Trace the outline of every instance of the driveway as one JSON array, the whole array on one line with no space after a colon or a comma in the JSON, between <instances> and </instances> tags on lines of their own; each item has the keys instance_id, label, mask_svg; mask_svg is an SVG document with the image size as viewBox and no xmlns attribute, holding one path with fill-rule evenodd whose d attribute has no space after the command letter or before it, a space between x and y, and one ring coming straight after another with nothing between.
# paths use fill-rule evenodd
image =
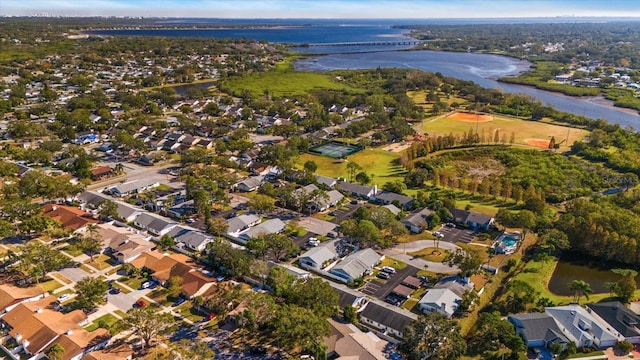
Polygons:
<instances>
[{"instance_id":1,"label":"driveway","mask_svg":"<svg viewBox=\"0 0 640 360\"><path fill-rule=\"evenodd\" d=\"M399 244L392 248L383 250L382 253L390 257L403 261L410 265L419 269L424 269L438 273L445 274L450 274L457 273L458 271L457 267L450 267L449 265L437 262L427 261L421 258L408 255L408 253L420 250L429 247L434 247L434 243L433 240L421 240L402 244ZM439 248L454 251L459 248L456 244L439 241Z\"/></svg>"},{"instance_id":2,"label":"driveway","mask_svg":"<svg viewBox=\"0 0 640 360\"><path fill-rule=\"evenodd\" d=\"M82 269L78 267L79 268L70 268L60 269L59 273L70 280L74 282L77 282L87 277L93 276Z\"/></svg>"},{"instance_id":3,"label":"driveway","mask_svg":"<svg viewBox=\"0 0 640 360\"><path fill-rule=\"evenodd\" d=\"M458 242L458 241L466 243L470 243L474 238L474 231L467 229L461 229L450 227L442 226L438 231L444 235L441 241L452 243Z\"/></svg>"},{"instance_id":4,"label":"driveway","mask_svg":"<svg viewBox=\"0 0 640 360\"><path fill-rule=\"evenodd\" d=\"M131 309L133 305L139 298L132 296L133 293L125 294L124 292L119 294L107 294L107 302L122 311L126 312Z\"/></svg>"}]
</instances>

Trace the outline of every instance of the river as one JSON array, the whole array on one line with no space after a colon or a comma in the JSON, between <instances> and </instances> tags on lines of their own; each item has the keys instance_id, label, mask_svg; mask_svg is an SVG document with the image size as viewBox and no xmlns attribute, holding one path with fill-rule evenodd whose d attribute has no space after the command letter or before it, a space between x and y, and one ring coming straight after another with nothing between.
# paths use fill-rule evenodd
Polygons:
<instances>
[{"instance_id":1,"label":"river","mask_svg":"<svg viewBox=\"0 0 640 360\"><path fill-rule=\"evenodd\" d=\"M431 72L439 72L446 76L472 81L486 88L497 88L505 92L528 94L540 100L543 104L551 106L558 110L595 119L604 119L611 123L618 124L623 127L640 128L640 117L636 111L612 107L613 103L600 97L571 97L561 94L537 89L532 87L502 83L496 80L501 77L516 75L530 68L530 63L519 59L496 55L471 53L444 52L424 50L417 51L393 51L369 53L332 54L301 59L295 62L294 66L297 70L310 71L325 71L343 69L390 68L413 68Z\"/></svg>"}]
</instances>

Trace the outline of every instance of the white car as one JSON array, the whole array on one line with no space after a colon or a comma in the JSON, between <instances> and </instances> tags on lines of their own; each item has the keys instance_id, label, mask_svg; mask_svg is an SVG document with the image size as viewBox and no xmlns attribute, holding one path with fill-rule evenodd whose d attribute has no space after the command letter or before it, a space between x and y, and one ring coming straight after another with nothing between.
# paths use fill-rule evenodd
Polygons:
<instances>
[{"instance_id":1,"label":"white car","mask_svg":"<svg viewBox=\"0 0 640 360\"><path fill-rule=\"evenodd\" d=\"M389 266L385 266L381 268L382 271L391 274L395 274L396 270L395 268Z\"/></svg>"},{"instance_id":2,"label":"white car","mask_svg":"<svg viewBox=\"0 0 640 360\"><path fill-rule=\"evenodd\" d=\"M70 294L63 294L61 295L56 299L60 302L62 302L71 298Z\"/></svg>"},{"instance_id":3,"label":"white car","mask_svg":"<svg viewBox=\"0 0 640 360\"><path fill-rule=\"evenodd\" d=\"M442 238L444 237L444 234L441 233L437 231L436 231L432 233L434 234L433 235L437 237Z\"/></svg>"}]
</instances>

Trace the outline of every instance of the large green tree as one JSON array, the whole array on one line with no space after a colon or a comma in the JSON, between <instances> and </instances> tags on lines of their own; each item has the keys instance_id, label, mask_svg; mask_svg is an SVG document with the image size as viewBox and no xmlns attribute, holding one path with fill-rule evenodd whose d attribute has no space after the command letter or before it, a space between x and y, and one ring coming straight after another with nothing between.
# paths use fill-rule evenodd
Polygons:
<instances>
[{"instance_id":1,"label":"large green tree","mask_svg":"<svg viewBox=\"0 0 640 360\"><path fill-rule=\"evenodd\" d=\"M174 317L168 313L159 311L158 307L152 306L142 307L134 308L128 311L126 316L119 322L119 327L124 330L130 330L135 335L139 337L143 340L145 348L150 346L153 339L160 335L168 333L175 324Z\"/></svg>"},{"instance_id":2,"label":"large green tree","mask_svg":"<svg viewBox=\"0 0 640 360\"><path fill-rule=\"evenodd\" d=\"M77 294L75 298L75 303L78 308L88 310L93 308L101 301L105 298L108 288L108 284L98 278L90 277L85 277L76 283L76 285L74 289Z\"/></svg>"},{"instance_id":3,"label":"large green tree","mask_svg":"<svg viewBox=\"0 0 640 360\"><path fill-rule=\"evenodd\" d=\"M398 349L408 360L423 360L427 359L440 360L454 360L460 358L466 351L466 343L464 339L461 335L459 326L456 322L437 312L431 312L425 315L420 315L418 319L409 324L404 330L402 342L399 344Z\"/></svg>"}]
</instances>

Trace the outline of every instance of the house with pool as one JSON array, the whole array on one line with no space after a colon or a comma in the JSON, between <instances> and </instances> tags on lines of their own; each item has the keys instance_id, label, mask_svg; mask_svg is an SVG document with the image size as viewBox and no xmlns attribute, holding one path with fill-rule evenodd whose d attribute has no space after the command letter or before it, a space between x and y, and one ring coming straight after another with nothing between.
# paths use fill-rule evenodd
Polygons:
<instances>
[{"instance_id":1,"label":"house with pool","mask_svg":"<svg viewBox=\"0 0 640 360\"><path fill-rule=\"evenodd\" d=\"M517 250L519 243L522 238L521 233L517 231L512 232L503 232L495 241L492 246L497 254L512 254Z\"/></svg>"}]
</instances>

